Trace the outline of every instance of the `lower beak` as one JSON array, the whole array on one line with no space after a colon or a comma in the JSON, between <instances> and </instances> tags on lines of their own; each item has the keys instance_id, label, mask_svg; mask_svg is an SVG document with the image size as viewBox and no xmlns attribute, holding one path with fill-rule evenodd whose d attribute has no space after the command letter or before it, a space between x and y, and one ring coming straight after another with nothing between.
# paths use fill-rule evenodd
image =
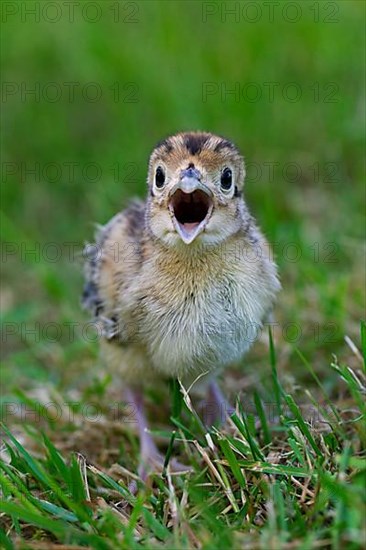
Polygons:
<instances>
[{"instance_id":1,"label":"lower beak","mask_svg":"<svg viewBox=\"0 0 366 550\"><path fill-rule=\"evenodd\" d=\"M209 188L193 177L184 177L173 187L170 193L169 209L172 214L172 218L175 229L185 244L190 244L206 227L212 213L213 205L212 193Z\"/></svg>"}]
</instances>

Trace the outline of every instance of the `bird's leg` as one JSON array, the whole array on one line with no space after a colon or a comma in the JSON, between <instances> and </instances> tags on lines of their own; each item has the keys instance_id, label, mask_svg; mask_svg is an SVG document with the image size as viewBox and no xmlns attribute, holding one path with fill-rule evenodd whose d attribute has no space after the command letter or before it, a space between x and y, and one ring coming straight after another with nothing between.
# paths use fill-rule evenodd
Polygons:
<instances>
[{"instance_id":1,"label":"bird's leg","mask_svg":"<svg viewBox=\"0 0 366 550\"><path fill-rule=\"evenodd\" d=\"M206 396L206 401L205 406L203 412L203 420L207 426L211 426L215 424L221 424L233 413L235 409L231 406L229 404L223 395L216 381L211 381L208 386Z\"/></svg>"},{"instance_id":2,"label":"bird's leg","mask_svg":"<svg viewBox=\"0 0 366 550\"><path fill-rule=\"evenodd\" d=\"M162 472L164 467L164 457L159 451L151 435L148 430L148 426L143 403L143 393L139 390L128 390L127 396L130 404L134 407L140 442L140 460L138 470L138 475L143 481L147 480L149 475L153 472ZM172 472L187 472L191 469L174 458L169 461L169 467ZM132 492L136 492L136 487L134 483L131 486Z\"/></svg>"},{"instance_id":3,"label":"bird's leg","mask_svg":"<svg viewBox=\"0 0 366 550\"><path fill-rule=\"evenodd\" d=\"M143 396L141 390L128 390L128 400L134 408L140 443L140 461L138 469L138 473L142 480L146 481L148 475L151 471L153 466L161 462L162 458L152 437L148 430L148 426L143 403Z\"/></svg>"}]
</instances>

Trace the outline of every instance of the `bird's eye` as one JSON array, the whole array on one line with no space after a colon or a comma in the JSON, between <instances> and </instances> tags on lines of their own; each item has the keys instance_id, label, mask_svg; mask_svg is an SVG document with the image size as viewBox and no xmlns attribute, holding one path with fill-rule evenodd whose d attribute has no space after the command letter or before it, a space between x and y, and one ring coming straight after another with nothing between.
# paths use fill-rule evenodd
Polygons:
<instances>
[{"instance_id":1,"label":"bird's eye","mask_svg":"<svg viewBox=\"0 0 366 550\"><path fill-rule=\"evenodd\" d=\"M231 189L232 185L232 173L231 169L226 167L222 172L221 177L221 189L224 191L228 191Z\"/></svg>"},{"instance_id":2,"label":"bird's eye","mask_svg":"<svg viewBox=\"0 0 366 550\"><path fill-rule=\"evenodd\" d=\"M156 187L160 189L164 186L165 180L165 174L162 168L160 167L161 166L157 167L155 175L155 183Z\"/></svg>"}]
</instances>

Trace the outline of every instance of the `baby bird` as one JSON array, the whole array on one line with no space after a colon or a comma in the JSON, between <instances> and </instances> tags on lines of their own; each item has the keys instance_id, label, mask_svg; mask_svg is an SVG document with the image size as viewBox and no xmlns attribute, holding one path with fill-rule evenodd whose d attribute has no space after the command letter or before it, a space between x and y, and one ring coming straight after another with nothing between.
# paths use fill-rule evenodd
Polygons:
<instances>
[{"instance_id":1,"label":"baby bird","mask_svg":"<svg viewBox=\"0 0 366 550\"><path fill-rule=\"evenodd\" d=\"M279 285L276 268L265 240L248 210L242 194L245 175L244 160L235 146L228 140L208 133L191 132L177 134L160 142L151 154L148 171L148 195L146 201L136 201L114 217L98 231L95 246L87 246L86 281L83 297L83 304L91 310L102 328L101 352L107 365L122 378L129 390L129 400L134 403L141 444L140 476L146 477L149 466L157 461L158 453L147 426L142 403L142 389L147 384L153 384L164 378L179 378L185 384L191 384L201 373L206 373L208 398L216 408L209 420L213 423L222 407L224 400L213 378L222 368L239 360L252 344L264 320L271 310Z\"/></svg>"}]
</instances>

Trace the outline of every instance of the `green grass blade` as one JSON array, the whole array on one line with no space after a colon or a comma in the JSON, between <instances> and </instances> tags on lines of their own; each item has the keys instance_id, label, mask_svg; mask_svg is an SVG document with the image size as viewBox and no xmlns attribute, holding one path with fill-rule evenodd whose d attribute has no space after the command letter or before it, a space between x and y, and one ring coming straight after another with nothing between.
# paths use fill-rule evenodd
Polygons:
<instances>
[{"instance_id":1,"label":"green grass blade","mask_svg":"<svg viewBox=\"0 0 366 550\"><path fill-rule=\"evenodd\" d=\"M284 498L282 493L281 486L280 482L276 481L272 486L272 495L274 506L276 512L277 524L280 532L284 532L287 531L286 518L286 514Z\"/></svg>"},{"instance_id":2,"label":"green grass blade","mask_svg":"<svg viewBox=\"0 0 366 550\"><path fill-rule=\"evenodd\" d=\"M224 438L219 438L218 442L221 448L236 479L240 486L244 488L246 484L243 474L242 474L238 460L233 451L228 440Z\"/></svg>"},{"instance_id":3,"label":"green grass blade","mask_svg":"<svg viewBox=\"0 0 366 550\"><path fill-rule=\"evenodd\" d=\"M39 506L44 510L51 514L57 518L70 522L77 522L78 518L75 514L63 508L45 500L38 499Z\"/></svg>"},{"instance_id":4,"label":"green grass blade","mask_svg":"<svg viewBox=\"0 0 366 550\"><path fill-rule=\"evenodd\" d=\"M267 462L259 461L255 461L239 460L238 463L240 466L246 470L254 472L259 472L269 474L288 476L301 477L307 478L308 477L316 477L316 474L311 472L306 468L301 468L293 466L284 465L276 464L271 464Z\"/></svg>"},{"instance_id":5,"label":"green grass blade","mask_svg":"<svg viewBox=\"0 0 366 550\"><path fill-rule=\"evenodd\" d=\"M364 372L366 373L366 322L362 320L361 323L361 344L363 359L364 362L363 365Z\"/></svg>"},{"instance_id":6,"label":"green grass blade","mask_svg":"<svg viewBox=\"0 0 366 550\"><path fill-rule=\"evenodd\" d=\"M40 466L31 456L28 452L14 437L11 433L6 427L5 424L1 426L18 451L23 457L32 473L45 487L49 487L49 481L48 477Z\"/></svg>"},{"instance_id":7,"label":"green grass blade","mask_svg":"<svg viewBox=\"0 0 366 550\"><path fill-rule=\"evenodd\" d=\"M239 402L239 409L241 413L241 419L239 419L235 412L231 417L234 422L237 426L242 425L242 433L246 439L249 445L254 459L264 460L264 457L255 439L252 435L248 425L245 413L242 408Z\"/></svg>"},{"instance_id":8,"label":"green grass blade","mask_svg":"<svg viewBox=\"0 0 366 550\"><path fill-rule=\"evenodd\" d=\"M49 454L49 457L53 464L53 465L57 470L61 476L65 481L68 485L70 482L70 478L69 471L66 465L64 460L61 455L49 439L46 434L43 434L43 441L46 448Z\"/></svg>"},{"instance_id":9,"label":"green grass blade","mask_svg":"<svg viewBox=\"0 0 366 550\"><path fill-rule=\"evenodd\" d=\"M176 435L176 431L174 430L173 429L169 443L164 460L163 471L163 475L166 475L166 470L168 466L169 462L173 452L173 448Z\"/></svg>"},{"instance_id":10,"label":"green grass blade","mask_svg":"<svg viewBox=\"0 0 366 550\"><path fill-rule=\"evenodd\" d=\"M183 405L184 402L180 387L179 381L177 379L173 379L170 384L171 391L172 397L172 416L175 418L180 418Z\"/></svg>"},{"instance_id":11,"label":"green grass blade","mask_svg":"<svg viewBox=\"0 0 366 550\"><path fill-rule=\"evenodd\" d=\"M142 511L144 519L146 524L151 530L157 538L163 541L170 537L170 531L158 520L154 516L148 509L144 507Z\"/></svg>"},{"instance_id":12,"label":"green grass blade","mask_svg":"<svg viewBox=\"0 0 366 550\"><path fill-rule=\"evenodd\" d=\"M271 442L271 438L270 431L267 420L265 411L260 397L257 391L255 391L254 396L254 400L256 408L261 424L263 432L263 436L264 444L267 445Z\"/></svg>"},{"instance_id":13,"label":"green grass blade","mask_svg":"<svg viewBox=\"0 0 366 550\"><path fill-rule=\"evenodd\" d=\"M0 476L0 484L5 495L6 493L11 494L17 498L20 502L24 503L24 505L28 510L32 512L36 512L37 508L31 503L32 498L26 487L24 485L20 480L13 481L1 473ZM5 470L5 465L0 464L1 467Z\"/></svg>"},{"instance_id":14,"label":"green grass blade","mask_svg":"<svg viewBox=\"0 0 366 550\"><path fill-rule=\"evenodd\" d=\"M77 530L73 531L73 529L70 525L59 520L52 519L46 516L43 516L36 512L33 512L13 503L1 502L0 505L0 510L4 513L23 521L28 522L33 525L35 525L52 533L56 536L66 536L68 528L73 533L78 535L78 540L83 540L82 532Z\"/></svg>"},{"instance_id":15,"label":"green grass blade","mask_svg":"<svg viewBox=\"0 0 366 550\"><path fill-rule=\"evenodd\" d=\"M281 399L282 389L279 381L277 369L277 362L275 348L274 344L272 330L269 326L269 334L270 356L270 362L272 374L272 378L274 394L277 411L277 413L281 418L282 414L282 401Z\"/></svg>"},{"instance_id":16,"label":"green grass blade","mask_svg":"<svg viewBox=\"0 0 366 550\"><path fill-rule=\"evenodd\" d=\"M11 540L6 534L2 528L0 528L0 542L4 550L14 550L14 546Z\"/></svg>"},{"instance_id":17,"label":"green grass blade","mask_svg":"<svg viewBox=\"0 0 366 550\"><path fill-rule=\"evenodd\" d=\"M308 441L315 452L320 458L323 454L319 447L316 443L312 435L301 414L300 410L290 394L286 394L285 397L286 402L290 409L290 410L295 417L297 421L299 427L301 431Z\"/></svg>"},{"instance_id":18,"label":"green grass blade","mask_svg":"<svg viewBox=\"0 0 366 550\"><path fill-rule=\"evenodd\" d=\"M77 503L83 503L86 499L86 494L84 485L79 466L77 459L73 454L70 467L70 481L72 496L73 500Z\"/></svg>"}]
</instances>

